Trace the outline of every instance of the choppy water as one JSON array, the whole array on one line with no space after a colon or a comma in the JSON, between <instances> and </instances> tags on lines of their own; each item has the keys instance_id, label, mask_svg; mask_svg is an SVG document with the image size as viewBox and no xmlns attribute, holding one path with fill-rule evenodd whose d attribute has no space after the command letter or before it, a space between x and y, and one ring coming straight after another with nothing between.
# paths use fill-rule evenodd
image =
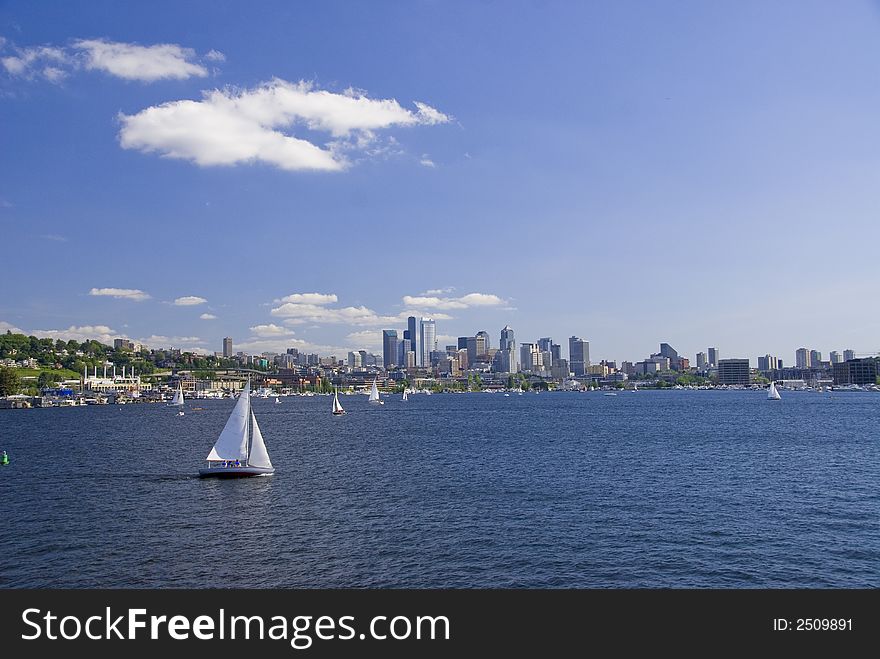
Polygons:
<instances>
[{"instance_id":1,"label":"choppy water","mask_svg":"<svg viewBox=\"0 0 880 659\"><path fill-rule=\"evenodd\" d=\"M253 404L277 472L271 479L203 480L194 477L231 411L232 401L192 401L184 418L165 406L137 405L0 412L0 447L10 452L12 464L0 468L2 587L766 587L880 587L880 395L864 393L789 393L777 404L754 392L645 391L611 396L569 393L511 396L481 394L390 397L381 409L369 407L364 396L342 398L349 415L332 418L329 397L258 400Z\"/></svg>"}]
</instances>

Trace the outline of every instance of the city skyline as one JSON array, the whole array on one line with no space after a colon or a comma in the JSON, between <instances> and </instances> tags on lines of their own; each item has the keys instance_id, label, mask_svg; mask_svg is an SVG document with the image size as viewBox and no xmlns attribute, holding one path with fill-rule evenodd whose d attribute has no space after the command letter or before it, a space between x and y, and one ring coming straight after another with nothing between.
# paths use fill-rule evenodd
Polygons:
<instances>
[{"instance_id":1,"label":"city skyline","mask_svg":"<svg viewBox=\"0 0 880 659\"><path fill-rule=\"evenodd\" d=\"M564 347L572 334L590 342L593 361L644 358L664 339L689 359L717 344L723 357L776 356L793 365L797 348L877 354L880 313L862 302L873 294L873 261L846 258L846 268L831 267L852 238L870 244L880 237L873 215L880 91L863 83L880 73L879 10L871 4L745 3L732 10L691 1L669 7L516 3L509 9L474 3L364 7L343 3L312 5L267 4L230 22L226 8L209 3L131 5L39 4L14 1L0 7L0 115L6 158L0 158L0 226L10 247L4 255L10 274L0 300L0 327L38 336L129 340L215 352L226 336L252 354L292 347L327 354L381 348L381 329L394 328L402 338L409 316L435 319L438 343L486 329L497 344L499 329L509 324L522 344L551 336ZM800 253L794 235L824 236L813 252ZM849 36L822 50L813 47L832 28ZM212 133L200 129L208 119L223 129Z\"/></svg>"}]
</instances>

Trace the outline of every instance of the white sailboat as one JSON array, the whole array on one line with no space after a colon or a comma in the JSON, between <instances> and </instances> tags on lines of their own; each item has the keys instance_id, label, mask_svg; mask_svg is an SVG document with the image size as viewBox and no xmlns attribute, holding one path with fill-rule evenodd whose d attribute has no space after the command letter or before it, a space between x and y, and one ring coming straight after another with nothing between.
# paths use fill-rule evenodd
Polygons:
<instances>
[{"instance_id":1,"label":"white sailboat","mask_svg":"<svg viewBox=\"0 0 880 659\"><path fill-rule=\"evenodd\" d=\"M200 477L238 477L272 475L275 470L271 463L261 432L251 406L250 381L242 391L224 428L206 459L209 466L199 470Z\"/></svg>"},{"instance_id":2,"label":"white sailboat","mask_svg":"<svg viewBox=\"0 0 880 659\"><path fill-rule=\"evenodd\" d=\"M279 398L279 397L276 396L275 399L275 404L280 404L281 402Z\"/></svg>"},{"instance_id":3,"label":"white sailboat","mask_svg":"<svg viewBox=\"0 0 880 659\"><path fill-rule=\"evenodd\" d=\"M339 416L346 414L345 410L344 410L339 401L338 396L338 389L334 389L334 398L332 406L332 414Z\"/></svg>"},{"instance_id":4,"label":"white sailboat","mask_svg":"<svg viewBox=\"0 0 880 659\"><path fill-rule=\"evenodd\" d=\"M179 381L177 391L175 391L173 398L170 405L173 406L179 406L178 416L184 416L185 414L183 409L184 403L184 397L181 384Z\"/></svg>"},{"instance_id":5,"label":"white sailboat","mask_svg":"<svg viewBox=\"0 0 880 659\"><path fill-rule=\"evenodd\" d=\"M402 401L404 401L404 402L408 400L408 391L406 388L403 390Z\"/></svg>"},{"instance_id":6,"label":"white sailboat","mask_svg":"<svg viewBox=\"0 0 880 659\"><path fill-rule=\"evenodd\" d=\"M778 391L775 385L775 382L771 381L769 386L768 393L768 400L780 400L781 396Z\"/></svg>"},{"instance_id":7,"label":"white sailboat","mask_svg":"<svg viewBox=\"0 0 880 659\"><path fill-rule=\"evenodd\" d=\"M373 383L371 389L369 397L369 403L374 404L384 405L384 402L380 400L377 384L377 377Z\"/></svg>"}]
</instances>

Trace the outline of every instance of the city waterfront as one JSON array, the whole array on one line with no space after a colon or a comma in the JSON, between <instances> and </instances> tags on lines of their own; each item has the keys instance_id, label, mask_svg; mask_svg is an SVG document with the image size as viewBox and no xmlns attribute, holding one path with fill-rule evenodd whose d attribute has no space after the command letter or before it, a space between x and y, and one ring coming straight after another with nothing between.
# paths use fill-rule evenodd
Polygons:
<instances>
[{"instance_id":1,"label":"city waterfront","mask_svg":"<svg viewBox=\"0 0 880 659\"><path fill-rule=\"evenodd\" d=\"M880 415L876 393L786 392L780 402L767 402L765 391L674 391L576 392L486 394L387 396L383 407L369 407L365 396L345 396L346 417L332 418L327 396L253 401L277 473L273 477L221 482L200 481L195 475L233 407L230 400L187 401L185 417L153 404L4 412L1 448L10 452L11 464L0 468L5 520L0 535L2 587L712 587L877 587L880 583L880 448L876 432Z\"/></svg>"}]
</instances>

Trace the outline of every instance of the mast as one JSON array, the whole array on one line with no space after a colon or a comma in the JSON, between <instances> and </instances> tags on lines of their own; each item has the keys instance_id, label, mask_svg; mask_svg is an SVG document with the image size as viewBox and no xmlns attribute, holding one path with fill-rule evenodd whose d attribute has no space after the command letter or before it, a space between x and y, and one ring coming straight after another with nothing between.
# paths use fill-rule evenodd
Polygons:
<instances>
[{"instance_id":1,"label":"mast","mask_svg":"<svg viewBox=\"0 0 880 659\"><path fill-rule=\"evenodd\" d=\"M248 408L247 412L246 431L248 440L247 445L247 463L249 464L251 450L252 448L252 436L251 419L252 415L251 400L250 394L249 393L247 401ZM250 385L250 377L248 381Z\"/></svg>"}]
</instances>

